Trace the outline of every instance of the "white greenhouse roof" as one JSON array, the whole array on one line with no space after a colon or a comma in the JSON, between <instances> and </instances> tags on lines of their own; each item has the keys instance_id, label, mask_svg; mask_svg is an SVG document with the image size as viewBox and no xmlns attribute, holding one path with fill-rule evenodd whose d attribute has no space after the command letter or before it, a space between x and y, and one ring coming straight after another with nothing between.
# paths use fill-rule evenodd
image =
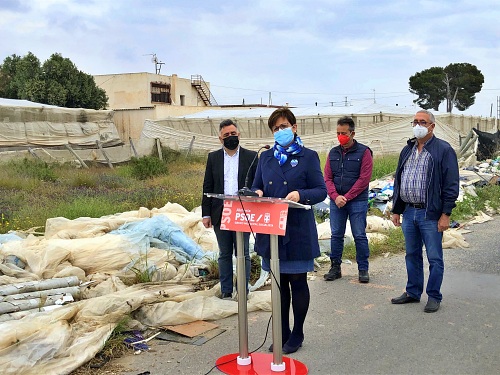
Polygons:
<instances>
[{"instance_id":1,"label":"white greenhouse roof","mask_svg":"<svg viewBox=\"0 0 500 375\"><path fill-rule=\"evenodd\" d=\"M412 116L420 107L408 107L390 106L373 103L369 105L363 104L358 104L346 106L329 106L319 107L315 106L309 107L291 107L292 112L297 116L316 116L321 115L325 116L352 115L375 114L379 113L401 115L405 115ZM178 118L194 119L213 118L243 118L268 117L277 108L273 107L258 107L254 108L245 108L239 109L235 108L223 109L209 109L196 113L183 116L175 116ZM432 111L436 115L442 114L440 112Z\"/></svg>"}]
</instances>

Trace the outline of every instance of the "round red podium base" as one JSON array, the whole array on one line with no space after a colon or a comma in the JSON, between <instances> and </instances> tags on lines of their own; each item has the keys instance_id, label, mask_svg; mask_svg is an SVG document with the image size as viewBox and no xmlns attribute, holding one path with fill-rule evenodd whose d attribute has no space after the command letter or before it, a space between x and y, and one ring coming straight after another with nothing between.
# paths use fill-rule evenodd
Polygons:
<instances>
[{"instance_id":1,"label":"round red podium base","mask_svg":"<svg viewBox=\"0 0 500 375\"><path fill-rule=\"evenodd\" d=\"M308 372L306 365L301 362L294 359L283 356L283 361L285 364L285 371L276 372L271 370L271 364L273 360L273 353L255 353L249 354L252 360L251 365L238 365L237 360L239 353L233 353L220 357L216 362L217 368L222 372L226 374L233 375L239 374L244 375L263 375L270 374L281 375L279 374L288 375L306 375Z\"/></svg>"}]
</instances>

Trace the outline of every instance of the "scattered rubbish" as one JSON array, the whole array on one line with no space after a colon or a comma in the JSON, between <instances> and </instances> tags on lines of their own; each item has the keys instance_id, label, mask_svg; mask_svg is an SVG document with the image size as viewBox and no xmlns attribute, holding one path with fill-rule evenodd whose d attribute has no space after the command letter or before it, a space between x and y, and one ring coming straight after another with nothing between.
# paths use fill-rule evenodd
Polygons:
<instances>
[{"instance_id":1,"label":"scattered rubbish","mask_svg":"<svg viewBox=\"0 0 500 375\"><path fill-rule=\"evenodd\" d=\"M460 224L456 221L452 221L450 224L450 228L459 228L460 226Z\"/></svg>"},{"instance_id":2,"label":"scattered rubbish","mask_svg":"<svg viewBox=\"0 0 500 375\"><path fill-rule=\"evenodd\" d=\"M73 297L70 293L65 293L64 295L55 301L55 305L62 305L66 303L73 302L75 301Z\"/></svg>"},{"instance_id":3,"label":"scattered rubbish","mask_svg":"<svg viewBox=\"0 0 500 375\"><path fill-rule=\"evenodd\" d=\"M352 265L352 262L350 260L346 259L347 260L344 260L341 262L349 265Z\"/></svg>"},{"instance_id":4,"label":"scattered rubbish","mask_svg":"<svg viewBox=\"0 0 500 375\"><path fill-rule=\"evenodd\" d=\"M478 140L477 153L476 153L479 160L483 160L493 158L494 154L500 150L500 130L495 133L490 133L481 131L475 128L471 129L476 133Z\"/></svg>"},{"instance_id":5,"label":"scattered rubbish","mask_svg":"<svg viewBox=\"0 0 500 375\"><path fill-rule=\"evenodd\" d=\"M146 341L144 337L140 331L133 331L129 333L129 336L124 339L124 343L128 346L132 348L137 351L145 351L149 350L149 346L146 343Z\"/></svg>"}]
</instances>

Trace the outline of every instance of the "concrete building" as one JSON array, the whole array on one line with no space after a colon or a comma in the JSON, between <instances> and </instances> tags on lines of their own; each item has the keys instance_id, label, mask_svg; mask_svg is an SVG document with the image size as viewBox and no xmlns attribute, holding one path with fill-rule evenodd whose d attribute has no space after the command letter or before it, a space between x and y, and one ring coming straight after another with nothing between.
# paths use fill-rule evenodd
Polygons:
<instances>
[{"instance_id":1,"label":"concrete building","mask_svg":"<svg viewBox=\"0 0 500 375\"><path fill-rule=\"evenodd\" d=\"M179 116L195 113L218 105L210 90L209 82L204 81L201 75L192 75L190 79L180 78L175 74L170 76L144 72L140 73L97 75L93 76L97 86L105 90L108 97L108 109L114 110L114 121L122 141L128 141L130 138L136 140L140 138L140 134L145 120Z\"/></svg>"}]
</instances>

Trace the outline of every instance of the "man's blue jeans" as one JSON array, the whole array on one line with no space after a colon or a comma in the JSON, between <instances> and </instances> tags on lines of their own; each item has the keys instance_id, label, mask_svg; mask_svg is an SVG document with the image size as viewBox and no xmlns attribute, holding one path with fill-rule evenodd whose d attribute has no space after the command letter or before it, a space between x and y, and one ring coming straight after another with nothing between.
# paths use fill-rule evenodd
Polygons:
<instances>
[{"instance_id":1,"label":"man's blue jeans","mask_svg":"<svg viewBox=\"0 0 500 375\"><path fill-rule=\"evenodd\" d=\"M330 258L335 262L341 263L344 244L344 237L346 228L347 218L349 218L352 234L354 238L356 250L356 259L358 266L358 270L368 270L369 264L368 260L369 256L369 248L366 233L366 219L368 207L367 201L363 200L348 201L344 207L338 208L333 199L330 204L330 217L331 239L331 253Z\"/></svg>"},{"instance_id":2,"label":"man's blue jeans","mask_svg":"<svg viewBox=\"0 0 500 375\"><path fill-rule=\"evenodd\" d=\"M219 225L213 227L216 235L219 248L219 256L218 260L219 270L219 275L221 286L221 293L233 293L233 252L236 256L236 232L233 231L221 230ZM244 233L244 247L247 288L250 278L250 269L251 265L249 253L249 233Z\"/></svg>"},{"instance_id":3,"label":"man's blue jeans","mask_svg":"<svg viewBox=\"0 0 500 375\"><path fill-rule=\"evenodd\" d=\"M420 299L423 289L424 282L423 259L423 244L425 244L426 252L429 265L429 276L426 289L428 297L440 302L443 298L440 292L444 271L444 265L442 243L443 232L438 232L437 225L438 221L425 219L425 209L418 209L408 206L403 214L402 227L405 239L406 251L406 264L408 279L406 289L407 294L416 299Z\"/></svg>"}]
</instances>

